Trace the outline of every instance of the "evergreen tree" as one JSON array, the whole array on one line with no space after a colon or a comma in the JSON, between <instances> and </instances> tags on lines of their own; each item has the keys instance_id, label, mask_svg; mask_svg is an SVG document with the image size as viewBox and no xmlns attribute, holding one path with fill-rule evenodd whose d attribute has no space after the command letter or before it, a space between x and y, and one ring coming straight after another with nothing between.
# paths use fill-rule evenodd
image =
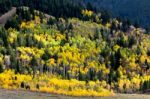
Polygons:
<instances>
[{"instance_id":1,"label":"evergreen tree","mask_svg":"<svg viewBox=\"0 0 150 99\"><path fill-rule=\"evenodd\" d=\"M33 56L30 64L33 72L33 79L35 76L38 64L37 59L35 56Z\"/></svg>"}]
</instances>

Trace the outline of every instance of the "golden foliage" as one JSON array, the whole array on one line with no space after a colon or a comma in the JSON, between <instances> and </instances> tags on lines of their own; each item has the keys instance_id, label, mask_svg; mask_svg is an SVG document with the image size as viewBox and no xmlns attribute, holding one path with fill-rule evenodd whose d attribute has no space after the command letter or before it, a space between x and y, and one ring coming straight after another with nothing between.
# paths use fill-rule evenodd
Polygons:
<instances>
[{"instance_id":1,"label":"golden foliage","mask_svg":"<svg viewBox=\"0 0 150 99\"><path fill-rule=\"evenodd\" d=\"M93 11L87 10L82 10L82 14L86 16L91 17L93 15Z\"/></svg>"},{"instance_id":2,"label":"golden foliage","mask_svg":"<svg viewBox=\"0 0 150 99\"><path fill-rule=\"evenodd\" d=\"M68 80L64 80L59 78L57 78L53 76L49 77L49 76L44 74L39 76L37 76L33 79L30 75L19 74L15 74L14 71L10 70L7 70L0 74L0 85L2 88L11 89L21 88L21 83L23 82L28 84L29 86L30 84L30 90L34 91L38 91L52 93L68 95L75 96L106 96L113 95L113 92L109 92L111 91L105 89L102 87L102 83L98 81L94 82L95 81L90 81L87 85L85 81L79 81L75 79ZM34 84L39 84L39 89L36 89L36 85Z\"/></svg>"}]
</instances>

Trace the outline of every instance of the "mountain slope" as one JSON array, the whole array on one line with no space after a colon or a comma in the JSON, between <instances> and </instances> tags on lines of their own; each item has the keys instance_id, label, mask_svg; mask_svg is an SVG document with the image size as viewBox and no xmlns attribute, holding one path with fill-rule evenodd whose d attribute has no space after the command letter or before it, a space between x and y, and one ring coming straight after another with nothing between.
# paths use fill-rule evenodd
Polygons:
<instances>
[{"instance_id":1,"label":"mountain slope","mask_svg":"<svg viewBox=\"0 0 150 99\"><path fill-rule=\"evenodd\" d=\"M20 89L45 92L68 95L79 96L109 96L115 94L112 92L127 93L147 92L150 88L149 83L150 85L150 35L142 28L135 27L128 22L119 20L116 18L110 18L108 14L103 12L101 13L90 5L84 6L74 6L73 0L70 3L69 0L27 0L22 3L18 2L18 7L16 9L16 14L6 23L4 27L0 27L0 88L13 89ZM47 18L46 12L52 16Z\"/></svg>"},{"instance_id":2,"label":"mountain slope","mask_svg":"<svg viewBox=\"0 0 150 99\"><path fill-rule=\"evenodd\" d=\"M118 16L124 18L124 17L128 18L133 22L137 22L143 26L145 27L149 27L150 23L150 0L83 0L86 2L90 2L99 8L103 8L109 10L115 17Z\"/></svg>"}]
</instances>

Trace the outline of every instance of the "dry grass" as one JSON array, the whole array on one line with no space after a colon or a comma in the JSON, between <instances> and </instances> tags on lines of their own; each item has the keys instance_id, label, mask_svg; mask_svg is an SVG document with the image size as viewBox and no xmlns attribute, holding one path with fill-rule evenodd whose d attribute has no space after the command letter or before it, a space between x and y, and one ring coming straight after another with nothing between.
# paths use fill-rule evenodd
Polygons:
<instances>
[{"instance_id":1,"label":"dry grass","mask_svg":"<svg viewBox=\"0 0 150 99\"><path fill-rule=\"evenodd\" d=\"M42 93L36 92L22 91L18 91L14 90L16 91L10 90L0 89L0 99L150 99L150 95L136 94L119 94L115 96L107 97L74 97L59 95L54 94Z\"/></svg>"}]
</instances>

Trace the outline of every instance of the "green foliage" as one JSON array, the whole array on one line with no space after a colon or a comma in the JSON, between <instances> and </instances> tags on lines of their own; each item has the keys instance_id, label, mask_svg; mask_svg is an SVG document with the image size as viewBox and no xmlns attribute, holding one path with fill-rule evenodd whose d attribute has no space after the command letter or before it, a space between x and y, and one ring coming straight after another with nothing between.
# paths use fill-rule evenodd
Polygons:
<instances>
[{"instance_id":1,"label":"green foliage","mask_svg":"<svg viewBox=\"0 0 150 99\"><path fill-rule=\"evenodd\" d=\"M142 91L145 92L145 91L150 89L150 80L147 80L143 82L142 87Z\"/></svg>"}]
</instances>

